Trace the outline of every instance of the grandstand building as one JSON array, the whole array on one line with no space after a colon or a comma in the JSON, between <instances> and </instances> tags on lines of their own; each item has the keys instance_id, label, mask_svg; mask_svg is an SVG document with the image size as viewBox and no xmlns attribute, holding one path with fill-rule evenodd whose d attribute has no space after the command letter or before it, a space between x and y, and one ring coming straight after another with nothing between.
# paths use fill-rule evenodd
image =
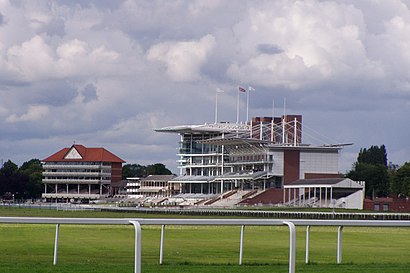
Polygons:
<instances>
[{"instance_id":1,"label":"grandstand building","mask_svg":"<svg viewBox=\"0 0 410 273\"><path fill-rule=\"evenodd\" d=\"M46 158L42 161L43 167L43 177L42 182L44 185L44 192L41 197L48 202L87 202L109 196L113 194L111 184L120 182L122 178L122 165L125 161L103 148L88 148L82 145L75 144L69 148L64 148L52 155Z\"/></svg>"},{"instance_id":2,"label":"grandstand building","mask_svg":"<svg viewBox=\"0 0 410 273\"><path fill-rule=\"evenodd\" d=\"M285 194L284 190L287 185L291 186L294 181L305 179L332 179L341 177L338 164L340 152L344 144L324 144L316 145L304 143L302 139L302 115L286 115L279 117L255 117L248 123L218 123L198 125L185 125L160 128L155 131L159 132L174 133L180 135L178 159L179 176L168 182L172 184L177 184L180 194L190 195L194 194L225 197L227 192L239 192L248 197L250 191L257 195L269 189L277 189L279 199L270 198L267 202L274 203L284 203L300 204L293 200L289 200L289 191ZM320 204L324 207L330 207L333 201L329 191ZM298 197L293 190L294 198L299 200L302 190L298 191ZM309 188L304 183L302 188ZM346 197L350 191L346 191L346 196L339 196Z\"/></svg>"}]
</instances>

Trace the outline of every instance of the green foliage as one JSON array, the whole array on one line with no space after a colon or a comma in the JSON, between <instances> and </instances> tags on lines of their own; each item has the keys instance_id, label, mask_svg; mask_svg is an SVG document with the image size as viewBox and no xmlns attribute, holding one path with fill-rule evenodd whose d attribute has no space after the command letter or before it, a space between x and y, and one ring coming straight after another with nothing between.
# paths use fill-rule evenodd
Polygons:
<instances>
[{"instance_id":1,"label":"green foliage","mask_svg":"<svg viewBox=\"0 0 410 273\"><path fill-rule=\"evenodd\" d=\"M351 179L357 181L366 181L365 190L366 196L371 197L383 197L387 196L390 192L390 182L388 173L387 158L387 154L385 146L381 145L380 147L376 146L372 146L368 149L365 148L360 150L357 160L357 162L353 165L353 169L346 175Z\"/></svg>"},{"instance_id":2,"label":"green foliage","mask_svg":"<svg viewBox=\"0 0 410 273\"><path fill-rule=\"evenodd\" d=\"M402 197L410 195L410 162L406 162L404 165L399 168L398 168L396 172L392 173L391 184L391 192L396 195Z\"/></svg>"},{"instance_id":3,"label":"green foliage","mask_svg":"<svg viewBox=\"0 0 410 273\"><path fill-rule=\"evenodd\" d=\"M142 177L140 178L146 177L149 175L165 175L172 174L172 172L168 169L167 169L165 165L161 163L156 163L156 164L145 166L137 164L127 164L123 166L123 179L124 179L128 177Z\"/></svg>"},{"instance_id":4,"label":"green foliage","mask_svg":"<svg viewBox=\"0 0 410 273\"><path fill-rule=\"evenodd\" d=\"M365 148L360 150L357 160L358 163L365 163L374 165L378 165L379 164L387 167L387 154L385 145L381 145L380 147L376 146L372 146L368 149Z\"/></svg>"},{"instance_id":5,"label":"green foliage","mask_svg":"<svg viewBox=\"0 0 410 273\"><path fill-rule=\"evenodd\" d=\"M20 168L14 163L10 160L7 161L0 170L0 195L11 194L17 199L37 198L41 196L42 188L41 179L42 181L42 169L41 162L37 159L33 159L29 161L24 163Z\"/></svg>"},{"instance_id":6,"label":"green foliage","mask_svg":"<svg viewBox=\"0 0 410 273\"><path fill-rule=\"evenodd\" d=\"M15 174L18 170L18 166L10 160L6 161L8 162L5 162L0 170L0 175L7 177L9 177Z\"/></svg>"}]
</instances>

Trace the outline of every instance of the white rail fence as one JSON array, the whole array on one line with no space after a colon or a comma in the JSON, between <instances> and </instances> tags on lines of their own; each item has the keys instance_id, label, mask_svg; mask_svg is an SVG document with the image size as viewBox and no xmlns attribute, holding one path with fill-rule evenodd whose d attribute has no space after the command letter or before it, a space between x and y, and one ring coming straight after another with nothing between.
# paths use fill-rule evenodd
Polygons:
<instances>
[{"instance_id":1,"label":"white rail fence","mask_svg":"<svg viewBox=\"0 0 410 273\"><path fill-rule=\"evenodd\" d=\"M337 264L342 263L342 235L343 227L410 227L410 221L394 221L372 220L300 220L254 219L160 219L138 218L57 218L35 217L0 217L0 223L19 224L56 224L53 264L56 265L58 258L58 251L59 229L61 224L80 225L133 225L135 230L134 269L134 273L141 273L141 248L142 234L141 225L161 225L160 253L159 264L163 263L165 228L168 225L212 226L241 226L239 256L239 264L242 265L243 253L243 243L245 226L287 226L290 232L289 241L289 273L295 273L296 249L296 226L306 226L306 231L305 262L309 264L309 238L311 226L338 226L336 257Z\"/></svg>"}]
</instances>

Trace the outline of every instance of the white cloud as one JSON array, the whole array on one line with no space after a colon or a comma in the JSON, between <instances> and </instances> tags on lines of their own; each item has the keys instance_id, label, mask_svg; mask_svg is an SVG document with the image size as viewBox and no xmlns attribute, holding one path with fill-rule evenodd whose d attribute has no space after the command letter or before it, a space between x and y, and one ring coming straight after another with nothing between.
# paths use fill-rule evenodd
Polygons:
<instances>
[{"instance_id":1,"label":"white cloud","mask_svg":"<svg viewBox=\"0 0 410 273\"><path fill-rule=\"evenodd\" d=\"M166 73L171 79L178 82L187 81L195 81L201 79L200 70L202 65L207 61L207 57L215 46L216 40L212 35L207 35L196 41L166 42L157 44L151 47L147 54L148 60L154 60L162 62L166 67Z\"/></svg>"},{"instance_id":2,"label":"white cloud","mask_svg":"<svg viewBox=\"0 0 410 273\"><path fill-rule=\"evenodd\" d=\"M13 114L6 118L6 122L11 123L21 122L32 121L38 121L43 118L49 114L49 109L47 106L43 105L32 105L28 107L27 112L21 115Z\"/></svg>"},{"instance_id":3,"label":"white cloud","mask_svg":"<svg viewBox=\"0 0 410 273\"><path fill-rule=\"evenodd\" d=\"M49 152L68 146L75 140L90 146L107 145L125 154L124 159L164 162L175 162L176 136L152 132L154 127L190 123L213 122L215 87L227 90L220 98L220 120L233 121L236 117L236 85L249 83L258 90L251 94L250 114L267 115L271 114L272 100L281 101L286 97L290 112L303 114L307 126L342 142L356 142L342 158L346 167L359 148L386 143L392 162L401 163L407 159L405 151L410 151L406 119L410 114L410 35L410 14L408 1L395 0L385 1L327 0L287 1L243 1L240 5L235 1L224 0L202 1L183 0L179 1L54 1L0 1L0 125L2 129L2 147L12 146L16 139L22 142L30 139ZM22 150L6 149L11 158ZM47 147L52 138L53 148ZM241 111L245 109L242 99Z\"/></svg>"},{"instance_id":4,"label":"white cloud","mask_svg":"<svg viewBox=\"0 0 410 273\"><path fill-rule=\"evenodd\" d=\"M53 54L52 50L43 38L43 37L37 35L19 45L14 46L7 50L7 65L10 70L21 76L23 80L31 80L35 79L39 77L47 77L48 74L54 70Z\"/></svg>"}]
</instances>

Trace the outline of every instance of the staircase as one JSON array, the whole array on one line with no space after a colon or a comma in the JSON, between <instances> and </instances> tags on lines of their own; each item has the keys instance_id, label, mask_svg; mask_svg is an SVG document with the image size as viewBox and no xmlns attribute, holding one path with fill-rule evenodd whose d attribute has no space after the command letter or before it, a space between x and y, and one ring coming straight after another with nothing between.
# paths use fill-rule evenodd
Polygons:
<instances>
[{"instance_id":1,"label":"staircase","mask_svg":"<svg viewBox=\"0 0 410 273\"><path fill-rule=\"evenodd\" d=\"M283 189L280 189L272 188L267 190L266 190L257 195L253 197L251 197L240 202L239 205L256 205L261 204L265 205L272 204L281 204L283 201Z\"/></svg>"}]
</instances>

